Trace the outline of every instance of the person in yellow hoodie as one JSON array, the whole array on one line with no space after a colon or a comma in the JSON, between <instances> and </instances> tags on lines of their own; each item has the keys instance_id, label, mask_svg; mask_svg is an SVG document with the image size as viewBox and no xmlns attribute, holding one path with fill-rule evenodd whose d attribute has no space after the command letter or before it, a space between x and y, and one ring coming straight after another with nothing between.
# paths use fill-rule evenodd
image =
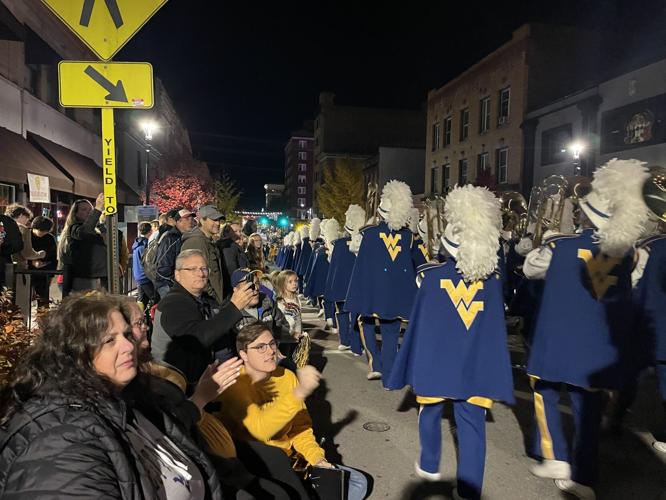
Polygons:
<instances>
[{"instance_id":1,"label":"person in yellow hoodie","mask_svg":"<svg viewBox=\"0 0 666 500\"><path fill-rule=\"evenodd\" d=\"M321 375L314 367L308 365L293 372L277 365L278 344L267 324L258 321L241 329L236 340L236 348L244 365L236 382L220 395L221 409L216 413L236 442L240 453L239 443L257 441L280 448L292 459L303 458L309 465L326 468L337 468L348 472L349 478L347 496L348 500L362 500L367 492L367 481L364 475L355 469L340 465L333 465L326 460L324 451L317 442L312 427L312 422L304 401L318 387Z\"/></svg>"}]
</instances>

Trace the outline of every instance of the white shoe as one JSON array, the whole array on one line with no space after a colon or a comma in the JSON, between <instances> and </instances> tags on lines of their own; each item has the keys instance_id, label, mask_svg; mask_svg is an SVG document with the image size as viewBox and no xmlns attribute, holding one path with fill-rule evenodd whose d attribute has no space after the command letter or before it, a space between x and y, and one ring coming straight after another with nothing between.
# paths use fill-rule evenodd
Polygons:
<instances>
[{"instance_id":1,"label":"white shoe","mask_svg":"<svg viewBox=\"0 0 666 500\"><path fill-rule=\"evenodd\" d=\"M415 472L418 477L427 481L441 481L441 473L432 473L422 470L417 461L415 464Z\"/></svg>"},{"instance_id":2,"label":"white shoe","mask_svg":"<svg viewBox=\"0 0 666 500\"><path fill-rule=\"evenodd\" d=\"M318 313L317 317L324 317L324 313L325 314L323 309L320 309Z\"/></svg>"},{"instance_id":3,"label":"white shoe","mask_svg":"<svg viewBox=\"0 0 666 500\"><path fill-rule=\"evenodd\" d=\"M658 451L662 453L666 453L666 442L658 441L656 441L652 443L653 448Z\"/></svg>"},{"instance_id":4,"label":"white shoe","mask_svg":"<svg viewBox=\"0 0 666 500\"><path fill-rule=\"evenodd\" d=\"M340 344L337 349L340 351L347 351L351 349L351 347L349 346L344 345Z\"/></svg>"},{"instance_id":5,"label":"white shoe","mask_svg":"<svg viewBox=\"0 0 666 500\"><path fill-rule=\"evenodd\" d=\"M594 491L591 487L580 484L573 481L569 479L555 479L555 485L561 490L582 500L596 500L596 496Z\"/></svg>"},{"instance_id":6,"label":"white shoe","mask_svg":"<svg viewBox=\"0 0 666 500\"><path fill-rule=\"evenodd\" d=\"M367 374L367 379L370 380L378 380L382 378L382 374L381 372L373 371Z\"/></svg>"},{"instance_id":7,"label":"white shoe","mask_svg":"<svg viewBox=\"0 0 666 500\"><path fill-rule=\"evenodd\" d=\"M563 480L568 480L571 475L571 469L570 464L564 461L557 460L545 459L540 463L535 465L530 468L530 472L537 477L550 479Z\"/></svg>"}]
</instances>

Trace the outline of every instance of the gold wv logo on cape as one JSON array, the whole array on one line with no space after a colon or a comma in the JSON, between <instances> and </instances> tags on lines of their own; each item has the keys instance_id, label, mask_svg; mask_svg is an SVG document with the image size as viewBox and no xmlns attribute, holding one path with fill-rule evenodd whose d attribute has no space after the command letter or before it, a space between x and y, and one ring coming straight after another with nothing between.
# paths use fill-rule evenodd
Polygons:
<instances>
[{"instance_id":1,"label":"gold wv logo on cape","mask_svg":"<svg viewBox=\"0 0 666 500\"><path fill-rule=\"evenodd\" d=\"M484 310L484 305L483 301L475 301L473 300L479 290L484 289L483 282L479 281L473 282L468 286L461 279L455 287L451 279L440 279L440 287L446 291L457 311L467 330L470 328L478 313Z\"/></svg>"},{"instance_id":2,"label":"gold wv logo on cape","mask_svg":"<svg viewBox=\"0 0 666 500\"><path fill-rule=\"evenodd\" d=\"M585 262L587 271L590 278L594 294L598 301L602 298L610 287L617 284L618 277L608 273L621 262L621 259L609 257L600 253L594 256L590 249L578 249L577 257Z\"/></svg>"},{"instance_id":3,"label":"gold wv logo on cape","mask_svg":"<svg viewBox=\"0 0 666 500\"><path fill-rule=\"evenodd\" d=\"M378 234L384 243L391 258L394 262L402 247L398 245L401 239L401 234L390 235L382 232Z\"/></svg>"}]
</instances>

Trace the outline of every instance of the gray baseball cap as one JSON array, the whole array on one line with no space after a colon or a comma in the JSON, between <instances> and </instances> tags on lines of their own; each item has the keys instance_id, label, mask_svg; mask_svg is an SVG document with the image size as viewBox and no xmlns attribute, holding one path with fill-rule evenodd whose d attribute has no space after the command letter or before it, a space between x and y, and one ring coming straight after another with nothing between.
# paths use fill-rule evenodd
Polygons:
<instances>
[{"instance_id":1,"label":"gray baseball cap","mask_svg":"<svg viewBox=\"0 0 666 500\"><path fill-rule=\"evenodd\" d=\"M214 205L204 205L199 208L199 217L203 218L215 220L224 220L225 216L218 211Z\"/></svg>"}]
</instances>

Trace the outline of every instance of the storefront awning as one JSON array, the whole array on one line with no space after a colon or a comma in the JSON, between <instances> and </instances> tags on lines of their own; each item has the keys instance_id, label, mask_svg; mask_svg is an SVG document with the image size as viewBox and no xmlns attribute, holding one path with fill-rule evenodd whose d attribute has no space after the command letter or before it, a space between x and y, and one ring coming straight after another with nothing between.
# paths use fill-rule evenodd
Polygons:
<instances>
[{"instance_id":1,"label":"storefront awning","mask_svg":"<svg viewBox=\"0 0 666 500\"><path fill-rule=\"evenodd\" d=\"M69 193L73 192L73 182L26 140L22 136L4 128L0 128L0 181L18 184L27 184L27 173L45 176L49 178L49 185L51 189Z\"/></svg>"},{"instance_id":2,"label":"storefront awning","mask_svg":"<svg viewBox=\"0 0 666 500\"><path fill-rule=\"evenodd\" d=\"M74 195L95 198L103 189L103 175L102 168L91 159L42 137L30 134L31 139L35 141L54 162L74 179ZM117 195L119 203L129 205L139 205L139 196L123 181L117 178Z\"/></svg>"}]
</instances>

